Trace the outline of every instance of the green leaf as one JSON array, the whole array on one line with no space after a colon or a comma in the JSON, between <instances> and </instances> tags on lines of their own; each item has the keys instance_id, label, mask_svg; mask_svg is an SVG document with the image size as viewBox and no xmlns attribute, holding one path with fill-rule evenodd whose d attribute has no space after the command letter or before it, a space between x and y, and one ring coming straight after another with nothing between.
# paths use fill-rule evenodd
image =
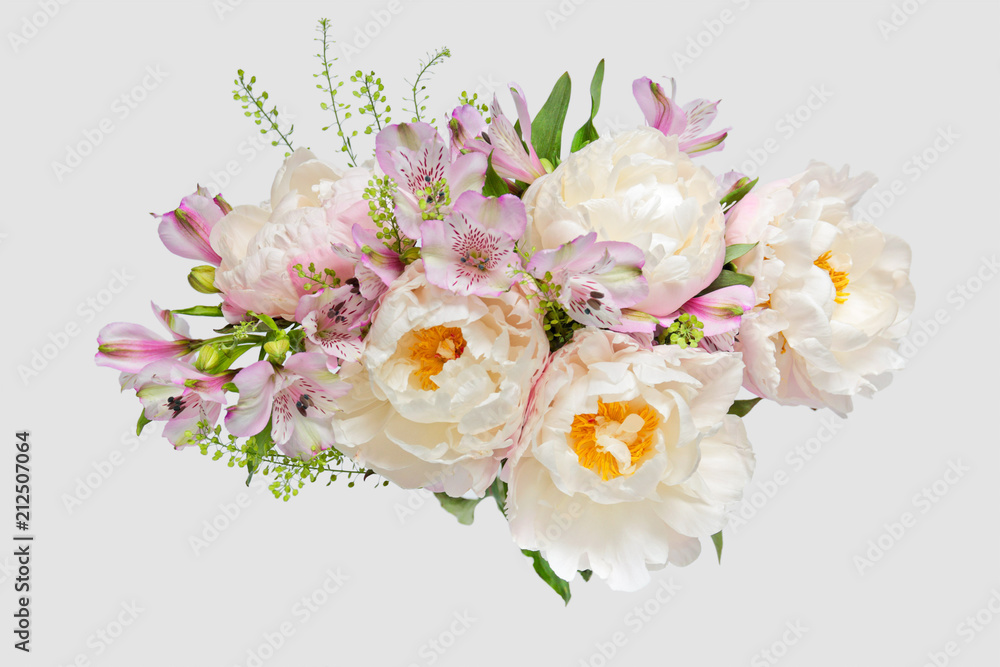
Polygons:
<instances>
[{"instance_id":1,"label":"green leaf","mask_svg":"<svg viewBox=\"0 0 1000 667\"><path fill-rule=\"evenodd\" d=\"M223 317L221 306L217 305L215 306L195 306L184 309L172 310L171 312L175 314L195 316L218 317Z\"/></svg>"},{"instance_id":2,"label":"green leaf","mask_svg":"<svg viewBox=\"0 0 1000 667\"><path fill-rule=\"evenodd\" d=\"M489 197L494 196L498 197L505 194L509 194L509 189L506 183L497 173L492 165L492 151L488 158L485 180L483 188L483 195Z\"/></svg>"},{"instance_id":3,"label":"green leaf","mask_svg":"<svg viewBox=\"0 0 1000 667\"><path fill-rule=\"evenodd\" d=\"M755 247L758 243L757 242L750 244L735 244L727 246L725 254L724 264L727 264L736 259L743 256Z\"/></svg>"},{"instance_id":4,"label":"green leaf","mask_svg":"<svg viewBox=\"0 0 1000 667\"><path fill-rule=\"evenodd\" d=\"M728 411L728 414L735 415L739 417L744 417L763 398L759 397L749 399L736 399Z\"/></svg>"},{"instance_id":5,"label":"green leaf","mask_svg":"<svg viewBox=\"0 0 1000 667\"><path fill-rule=\"evenodd\" d=\"M539 158L547 159L554 165L559 164L562 141L562 131L569 103L571 88L571 81L567 71L558 80L544 105L532 121L531 126L531 141Z\"/></svg>"},{"instance_id":6,"label":"green leaf","mask_svg":"<svg viewBox=\"0 0 1000 667\"><path fill-rule=\"evenodd\" d=\"M556 575L551 568L549 564L541 555L538 551L533 551L522 549L522 553L533 560L533 567L538 576L550 586L563 600L567 606L571 597L570 584Z\"/></svg>"},{"instance_id":7,"label":"green leaf","mask_svg":"<svg viewBox=\"0 0 1000 667\"><path fill-rule=\"evenodd\" d=\"M747 194L751 191L759 179L755 179L748 181L745 177L738 182L743 184L738 187L734 188L720 199L720 204L724 207L730 207L738 202Z\"/></svg>"},{"instance_id":8,"label":"green leaf","mask_svg":"<svg viewBox=\"0 0 1000 667\"><path fill-rule=\"evenodd\" d=\"M722 531L720 531L712 535L711 538L716 549L717 553L718 562L721 563L721 559L723 547L723 538Z\"/></svg>"},{"instance_id":9,"label":"green leaf","mask_svg":"<svg viewBox=\"0 0 1000 667\"><path fill-rule=\"evenodd\" d=\"M604 58L599 62L591 83L590 90L592 106L589 118L574 136L571 148L571 152L575 152L600 137L593 123L593 121L598 112L600 105L605 63Z\"/></svg>"},{"instance_id":10,"label":"green leaf","mask_svg":"<svg viewBox=\"0 0 1000 667\"><path fill-rule=\"evenodd\" d=\"M140 415L137 424L136 435L140 436L144 428L147 424L151 423L151 420L147 419L145 415L144 408L140 413Z\"/></svg>"},{"instance_id":11,"label":"green leaf","mask_svg":"<svg viewBox=\"0 0 1000 667\"><path fill-rule=\"evenodd\" d=\"M723 269L718 277L707 287L695 296L700 296L717 290L726 287L734 285L745 285L749 286L753 284L754 278L748 275L735 272L727 269Z\"/></svg>"},{"instance_id":12,"label":"green leaf","mask_svg":"<svg viewBox=\"0 0 1000 667\"><path fill-rule=\"evenodd\" d=\"M592 576L592 571L588 569L589 570L584 570L578 571L585 582L589 582Z\"/></svg>"},{"instance_id":13,"label":"green leaf","mask_svg":"<svg viewBox=\"0 0 1000 667\"><path fill-rule=\"evenodd\" d=\"M475 499L457 498L451 497L444 493L435 493L443 509L454 515L462 525L472 525L474 518L474 513L475 507L484 499L480 498Z\"/></svg>"},{"instance_id":14,"label":"green leaf","mask_svg":"<svg viewBox=\"0 0 1000 667\"><path fill-rule=\"evenodd\" d=\"M249 486L254 475L258 470L263 459L273 447L273 440L271 436L272 422L270 420L262 431L248 439L246 444L248 477L245 484Z\"/></svg>"},{"instance_id":15,"label":"green leaf","mask_svg":"<svg viewBox=\"0 0 1000 667\"><path fill-rule=\"evenodd\" d=\"M487 492L487 495L492 496L495 500L502 514L507 515L505 510L508 485L497 477Z\"/></svg>"}]
</instances>

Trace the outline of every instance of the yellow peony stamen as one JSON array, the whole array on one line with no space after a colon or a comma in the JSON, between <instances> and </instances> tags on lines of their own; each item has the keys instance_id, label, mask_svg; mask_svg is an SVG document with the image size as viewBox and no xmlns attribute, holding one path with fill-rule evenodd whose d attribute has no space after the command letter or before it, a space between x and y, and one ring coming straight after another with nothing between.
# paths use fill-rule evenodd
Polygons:
<instances>
[{"instance_id":1,"label":"yellow peony stamen","mask_svg":"<svg viewBox=\"0 0 1000 667\"><path fill-rule=\"evenodd\" d=\"M410 357L418 366L414 373L420 381L421 389L429 391L435 390L439 388L430 378L441 372L446 362L460 357L466 348L466 343L460 328L454 327L435 326L431 328L411 331L416 341L409 347Z\"/></svg>"},{"instance_id":2,"label":"yellow peony stamen","mask_svg":"<svg viewBox=\"0 0 1000 667\"><path fill-rule=\"evenodd\" d=\"M658 413L648 406L637 409L630 407L628 402L605 403L598 399L598 413L588 413L575 415L568 438L569 443L577 455L580 465L600 475L605 480L633 473L637 465L652 448L660 421Z\"/></svg>"},{"instance_id":3,"label":"yellow peony stamen","mask_svg":"<svg viewBox=\"0 0 1000 667\"><path fill-rule=\"evenodd\" d=\"M831 251L827 251L814 261L814 265L828 272L836 290L836 295L835 302L839 304L845 303L850 293L844 291L849 283L848 272L835 270L828 262L832 254Z\"/></svg>"}]
</instances>

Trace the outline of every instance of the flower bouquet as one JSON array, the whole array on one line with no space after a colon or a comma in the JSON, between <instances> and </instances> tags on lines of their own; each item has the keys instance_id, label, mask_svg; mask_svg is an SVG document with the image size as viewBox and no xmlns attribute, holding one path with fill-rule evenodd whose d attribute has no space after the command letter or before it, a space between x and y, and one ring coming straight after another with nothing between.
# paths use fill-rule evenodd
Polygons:
<instances>
[{"instance_id":1,"label":"flower bouquet","mask_svg":"<svg viewBox=\"0 0 1000 667\"><path fill-rule=\"evenodd\" d=\"M99 333L97 363L119 370L121 388L134 390L143 405L137 429L163 421L163 436L177 448L193 447L255 475L269 476L272 493L287 500L309 481L368 480L436 493L443 508L470 524L477 502L492 496L507 519L514 543L533 561L534 570L568 602L570 579L595 575L615 590L635 590L649 582L651 569L692 563L710 537L720 557L728 507L740 500L756 462L741 418L761 399L847 414L855 397L884 388L902 360L896 349L913 307L909 246L851 213L874 179L814 163L797 175L762 186L737 172L714 175L697 162L702 154L723 149L728 130L710 130L719 104L705 99L678 105L673 85L637 78L631 88L645 125L602 137L593 123L600 105L605 62L601 61L590 84L591 112L563 151L563 134L571 86L565 73L534 115L523 89L513 84L488 105L466 93L438 128L426 112L428 74L450 55L447 48L429 55L409 89L407 122L394 123L381 78L358 71L349 77L354 100L346 101L334 69L327 21L319 22L318 84L342 160L330 163L293 144L293 129L240 69L233 94L248 116L287 151L265 204L235 206L202 187L159 218L159 237L170 252L200 262L187 277L193 289L220 302L181 309L152 308L165 335L135 324L110 324ZM194 338L185 317L220 318L212 334Z\"/></svg>"}]
</instances>

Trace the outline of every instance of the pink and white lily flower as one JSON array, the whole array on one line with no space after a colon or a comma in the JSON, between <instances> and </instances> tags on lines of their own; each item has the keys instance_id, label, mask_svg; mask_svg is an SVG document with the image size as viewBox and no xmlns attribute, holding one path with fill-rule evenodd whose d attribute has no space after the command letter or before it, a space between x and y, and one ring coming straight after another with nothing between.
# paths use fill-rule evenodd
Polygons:
<instances>
[{"instance_id":1,"label":"pink and white lily flower","mask_svg":"<svg viewBox=\"0 0 1000 667\"><path fill-rule=\"evenodd\" d=\"M384 173L398 184L395 202L397 222L401 231L411 239L419 239L421 223L426 219L444 217L453 201L466 191L481 191L485 180L487 161L485 156L478 154L459 155L452 160L444 140L433 126L422 122L390 125L379 132L376 138L376 158Z\"/></svg>"},{"instance_id":2,"label":"pink and white lily flower","mask_svg":"<svg viewBox=\"0 0 1000 667\"><path fill-rule=\"evenodd\" d=\"M335 400L350 391L350 385L341 381L328 368L326 354L308 352L291 355L279 368L267 361L257 362L241 370L232 380L239 390L239 399L236 405L228 408L225 423L227 430L234 435L242 437L257 435L272 421L271 437L280 450L288 456L307 459L335 445L330 419L336 408Z\"/></svg>"},{"instance_id":3,"label":"pink and white lily flower","mask_svg":"<svg viewBox=\"0 0 1000 667\"><path fill-rule=\"evenodd\" d=\"M682 313L688 313L698 318L703 324L703 333L706 338L712 338L738 331L743 314L752 310L755 304L755 294L751 287L744 285L731 285L688 300L678 311L661 320L661 325L668 326ZM724 343L726 338L719 338L718 342Z\"/></svg>"},{"instance_id":4,"label":"pink and white lily flower","mask_svg":"<svg viewBox=\"0 0 1000 667\"><path fill-rule=\"evenodd\" d=\"M681 107L674 100L677 84L670 78L671 94L667 95L662 85L654 82L648 77L642 77L633 81L633 94L641 109L648 125L657 128L667 136L677 136L679 149L688 154L713 152L721 149L730 128L711 134L703 134L716 117L718 101L714 102L703 99L697 99Z\"/></svg>"},{"instance_id":5,"label":"pink and white lily flower","mask_svg":"<svg viewBox=\"0 0 1000 667\"><path fill-rule=\"evenodd\" d=\"M332 249L342 258L355 264L355 277L361 297L373 301L379 299L387 290L389 285L404 272L405 266L398 253L388 248L375 231L355 225L352 232L356 247L352 248L345 244L335 244Z\"/></svg>"},{"instance_id":6,"label":"pink and white lily flower","mask_svg":"<svg viewBox=\"0 0 1000 667\"><path fill-rule=\"evenodd\" d=\"M578 237L556 249L539 251L534 254L527 267L528 272L537 279L558 288L557 301L575 321L588 326L608 328L630 325L629 330L649 330L652 324L648 319L637 316L626 323L623 319L623 310L638 303L648 295L648 284L642 273L644 258L642 250L630 243L605 241L598 242L596 232Z\"/></svg>"},{"instance_id":7,"label":"pink and white lily flower","mask_svg":"<svg viewBox=\"0 0 1000 667\"><path fill-rule=\"evenodd\" d=\"M211 427L216 424L226 401L224 385L232 380L236 373L230 372L215 376L202 373L189 364L172 359L153 362L140 371L136 379L137 395L143 406L145 418L152 421L165 421L163 435L177 448L192 444L192 435L198 428L199 422L205 422Z\"/></svg>"},{"instance_id":8,"label":"pink and white lily flower","mask_svg":"<svg viewBox=\"0 0 1000 667\"><path fill-rule=\"evenodd\" d=\"M95 356L96 365L113 368L122 372L120 383L123 389L136 387L136 374L149 364L162 359L180 359L192 353L198 341L190 339L189 327L185 321L173 315L169 310L162 309L151 303L155 315L171 335L174 340L167 340L145 327L137 324L119 322L106 325L98 334L98 352Z\"/></svg>"},{"instance_id":9,"label":"pink and white lily flower","mask_svg":"<svg viewBox=\"0 0 1000 667\"><path fill-rule=\"evenodd\" d=\"M423 224L421 253L428 282L440 288L464 295L496 296L509 289L513 281L512 266L520 262L515 243L524 233L527 223L525 208L520 199L512 195L490 198L474 192L466 192L455 203L450 214L443 220L429 220Z\"/></svg>"},{"instance_id":10,"label":"pink and white lily flower","mask_svg":"<svg viewBox=\"0 0 1000 667\"><path fill-rule=\"evenodd\" d=\"M158 233L163 244L173 253L182 257L204 261L214 266L220 266L221 258L212 248L209 241L211 231L215 224L231 211L232 207L219 195L213 198L208 190L199 186L196 192L182 199L180 206L175 210L156 217L160 219Z\"/></svg>"},{"instance_id":11,"label":"pink and white lily flower","mask_svg":"<svg viewBox=\"0 0 1000 667\"><path fill-rule=\"evenodd\" d=\"M375 302L367 300L354 285L346 284L336 288L327 288L318 293L304 296L300 299L294 319L302 323L306 338L306 347L309 352L316 351L341 360L354 361L360 359L363 348L361 328L370 322Z\"/></svg>"},{"instance_id":12,"label":"pink and white lily flower","mask_svg":"<svg viewBox=\"0 0 1000 667\"><path fill-rule=\"evenodd\" d=\"M453 156L464 153L477 153L487 156L492 155L492 165L500 177L529 183L545 174L546 170L531 143L531 121L523 91L517 84L510 84L510 90L518 116L520 135L507 117L503 113L495 95L490 110L492 120L488 125L481 113L472 105L463 105L453 110L449 126Z\"/></svg>"}]
</instances>

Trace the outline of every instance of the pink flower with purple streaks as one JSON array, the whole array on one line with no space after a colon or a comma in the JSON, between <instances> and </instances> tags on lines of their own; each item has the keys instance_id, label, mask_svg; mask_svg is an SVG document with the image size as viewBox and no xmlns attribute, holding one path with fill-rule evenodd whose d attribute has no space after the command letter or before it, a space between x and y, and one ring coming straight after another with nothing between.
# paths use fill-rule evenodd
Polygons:
<instances>
[{"instance_id":1,"label":"pink flower with purple streaks","mask_svg":"<svg viewBox=\"0 0 1000 667\"><path fill-rule=\"evenodd\" d=\"M623 326L623 310L641 301L648 293L648 284L642 274L644 255L640 249L630 243L618 242L596 242L597 234L592 232L552 250L537 251L532 257L527 268L528 272L539 281L557 288L556 300L574 320L584 325L607 328ZM628 318L629 332L642 321L641 317Z\"/></svg>"},{"instance_id":2,"label":"pink flower with purple streaks","mask_svg":"<svg viewBox=\"0 0 1000 667\"><path fill-rule=\"evenodd\" d=\"M484 183L487 161L485 156L473 153L452 157L443 139L434 127L425 122L390 125L379 132L376 138L376 158L383 171L397 183L399 189L395 201L397 222L401 231L412 239L419 239L421 223L428 217L443 217L451 203L466 191L481 191Z\"/></svg>"},{"instance_id":3,"label":"pink flower with purple streaks","mask_svg":"<svg viewBox=\"0 0 1000 667\"><path fill-rule=\"evenodd\" d=\"M443 220L428 220L422 228L422 256L428 283L461 294L487 296L496 296L507 290L513 282L512 265L519 263L514 240L524 234L527 220L523 203L514 195L504 195L498 198L488 198L477 193L467 192L459 198L450 214Z\"/></svg>"},{"instance_id":4,"label":"pink flower with purple streaks","mask_svg":"<svg viewBox=\"0 0 1000 667\"><path fill-rule=\"evenodd\" d=\"M488 125L477 109L470 105L460 106L453 111L449 126L453 156L464 152L477 153L487 156L492 155L492 164L498 175L504 178L522 181L529 184L537 178L545 174L546 170L531 143L531 121L523 91L517 84L510 84L510 90L517 111L520 133L503 113L495 95L490 109L492 120Z\"/></svg>"},{"instance_id":5,"label":"pink flower with purple streaks","mask_svg":"<svg viewBox=\"0 0 1000 667\"><path fill-rule=\"evenodd\" d=\"M203 261L218 267L222 259L212 248L209 240L211 231L215 224L231 211L231 207L221 196L211 197L208 190L199 186L196 192L184 198L177 209L159 216L160 221L158 233L164 245L173 253L182 257Z\"/></svg>"},{"instance_id":6,"label":"pink flower with purple streaks","mask_svg":"<svg viewBox=\"0 0 1000 667\"><path fill-rule=\"evenodd\" d=\"M199 422L206 422L210 428L215 425L226 401L224 385L233 379L235 372L229 372L214 376L201 373L189 364L175 360L162 360L151 363L142 369L136 379L137 395L143 406L145 418L152 421L165 421L163 436L177 448L192 444L191 434L197 431Z\"/></svg>"},{"instance_id":7,"label":"pink flower with purple streaks","mask_svg":"<svg viewBox=\"0 0 1000 667\"><path fill-rule=\"evenodd\" d=\"M328 288L316 294L305 295L300 301L296 314L296 320L302 323L306 336L306 347L308 351L319 351L337 359L355 361L360 358L363 348L361 328L370 322L375 303L364 298L356 287L348 284L337 288Z\"/></svg>"},{"instance_id":8,"label":"pink flower with purple streaks","mask_svg":"<svg viewBox=\"0 0 1000 667\"><path fill-rule=\"evenodd\" d=\"M271 420L271 437L282 452L291 457L309 458L335 445L330 419L336 408L335 400L350 391L350 385L341 381L328 368L326 355L318 353L298 353L289 357L280 368L267 361L257 362L241 370L232 381L240 389L237 405L228 408L225 423L229 432L236 436L247 437L260 433Z\"/></svg>"},{"instance_id":9,"label":"pink flower with purple streaks","mask_svg":"<svg viewBox=\"0 0 1000 667\"><path fill-rule=\"evenodd\" d=\"M150 363L163 359L183 358L192 352L197 341L189 339L189 329L187 323L173 315L170 311L158 308L155 304L151 304L155 315L171 335L174 340L167 340L145 327L137 324L116 322L106 325L98 334L98 352L95 356L96 365L113 368L122 372L120 382L123 389L135 387L137 373Z\"/></svg>"},{"instance_id":10,"label":"pink flower with purple streaks","mask_svg":"<svg viewBox=\"0 0 1000 667\"><path fill-rule=\"evenodd\" d=\"M667 95L662 85L654 82L647 76L633 81L633 94L640 107L649 126L657 128L667 136L678 136L678 148L688 154L713 152L721 149L729 128L710 134L703 134L716 117L718 103L703 99L697 99L681 107L674 101L675 83L671 78L671 95Z\"/></svg>"}]
</instances>

